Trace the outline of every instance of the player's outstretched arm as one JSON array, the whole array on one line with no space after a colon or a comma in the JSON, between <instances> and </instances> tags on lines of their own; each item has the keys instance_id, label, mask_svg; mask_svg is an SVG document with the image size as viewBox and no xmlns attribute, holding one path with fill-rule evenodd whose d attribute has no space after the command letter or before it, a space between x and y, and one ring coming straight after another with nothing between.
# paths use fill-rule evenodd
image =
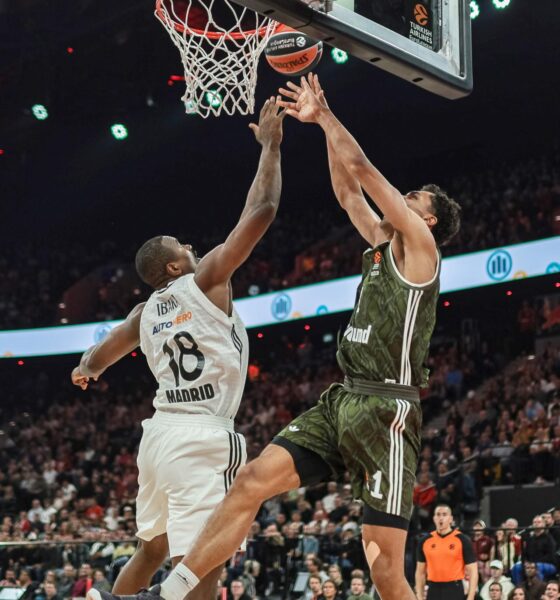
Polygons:
<instances>
[{"instance_id":1,"label":"player's outstretched arm","mask_svg":"<svg viewBox=\"0 0 560 600\"><path fill-rule=\"evenodd\" d=\"M378 238L380 218L373 210L366 200L359 182L356 177L352 176L345 167L336 149L327 138L327 143L329 166L333 190L341 207L347 212L350 220L365 240L372 245L376 245L376 238ZM280 88L280 94L297 101L304 89L288 80L287 85L289 89ZM308 81L315 94L320 98L327 108L327 104L317 76L311 76Z\"/></svg>"},{"instance_id":2,"label":"player's outstretched arm","mask_svg":"<svg viewBox=\"0 0 560 600\"><path fill-rule=\"evenodd\" d=\"M95 380L110 366L139 346L140 342L140 319L145 303L141 303L131 311L123 323L111 330L103 340L90 348L82 355L79 366L72 371L71 377L74 384L85 390L91 377Z\"/></svg>"},{"instance_id":3,"label":"player's outstretched arm","mask_svg":"<svg viewBox=\"0 0 560 600\"><path fill-rule=\"evenodd\" d=\"M283 133L282 124L285 112L281 111L276 98L273 97L266 101L261 111L258 124L249 125L262 149L257 173L249 191L244 209L236 226L223 243L204 256L198 265L195 274L195 282L206 294L213 288L227 286L234 271L245 262L275 218L281 195L281 162L280 147Z\"/></svg>"},{"instance_id":4,"label":"player's outstretched arm","mask_svg":"<svg viewBox=\"0 0 560 600\"><path fill-rule=\"evenodd\" d=\"M347 171L331 143L327 141L328 156L332 187L340 205L347 213L352 223L361 235L372 247L379 243L380 224L381 220L368 203L363 193L358 180Z\"/></svg>"},{"instance_id":5,"label":"player's outstretched arm","mask_svg":"<svg viewBox=\"0 0 560 600\"><path fill-rule=\"evenodd\" d=\"M397 231L412 237L414 241L420 241L435 247L432 236L420 217L408 208L401 193L372 165L356 140L338 120L328 106L316 75L311 74L301 78L300 86L290 86L290 90L280 89L280 92L292 100L281 102L287 113L302 122L317 123L323 128L329 144L335 148L340 159L347 171L358 180L361 186L372 199L387 219Z\"/></svg>"}]
</instances>

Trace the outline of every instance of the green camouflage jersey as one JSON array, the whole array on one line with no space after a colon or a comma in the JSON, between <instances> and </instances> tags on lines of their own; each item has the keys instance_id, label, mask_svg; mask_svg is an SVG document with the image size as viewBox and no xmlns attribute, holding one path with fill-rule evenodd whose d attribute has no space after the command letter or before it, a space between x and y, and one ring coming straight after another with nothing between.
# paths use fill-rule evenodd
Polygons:
<instances>
[{"instance_id":1,"label":"green camouflage jersey","mask_svg":"<svg viewBox=\"0 0 560 600\"><path fill-rule=\"evenodd\" d=\"M364 253L362 280L351 319L338 348L337 357L340 366L346 376L381 382L389 382L420 387L426 387L429 373L425 365L435 323L437 302L439 293L439 277L441 260L438 253L438 269L431 281L424 285L418 285L408 282L398 271L389 240Z\"/></svg>"}]
</instances>

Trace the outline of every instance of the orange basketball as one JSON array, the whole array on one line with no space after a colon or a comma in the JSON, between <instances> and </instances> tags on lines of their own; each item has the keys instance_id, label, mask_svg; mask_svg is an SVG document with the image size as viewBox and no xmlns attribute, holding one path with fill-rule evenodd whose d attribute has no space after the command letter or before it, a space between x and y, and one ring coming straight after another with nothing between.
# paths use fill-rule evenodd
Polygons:
<instances>
[{"instance_id":1,"label":"orange basketball","mask_svg":"<svg viewBox=\"0 0 560 600\"><path fill-rule=\"evenodd\" d=\"M286 27L282 27L276 33L271 36L265 49L266 60L275 71L287 76L300 76L315 68L321 59L323 48L323 42L315 40L303 33Z\"/></svg>"}]
</instances>

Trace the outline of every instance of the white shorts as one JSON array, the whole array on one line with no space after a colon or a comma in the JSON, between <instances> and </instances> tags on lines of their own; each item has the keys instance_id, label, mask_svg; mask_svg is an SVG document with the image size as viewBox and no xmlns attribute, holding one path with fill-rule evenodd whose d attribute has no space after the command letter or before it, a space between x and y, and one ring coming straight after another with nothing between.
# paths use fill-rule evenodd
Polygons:
<instances>
[{"instance_id":1,"label":"white shorts","mask_svg":"<svg viewBox=\"0 0 560 600\"><path fill-rule=\"evenodd\" d=\"M187 553L212 512L225 496L238 470L246 462L246 448L243 436L233 432L233 421L222 417L156 412L154 417L143 421L143 434L138 453L139 485L137 500L137 536L142 540L149 541L160 534L167 533L171 557L181 556Z\"/></svg>"}]
</instances>

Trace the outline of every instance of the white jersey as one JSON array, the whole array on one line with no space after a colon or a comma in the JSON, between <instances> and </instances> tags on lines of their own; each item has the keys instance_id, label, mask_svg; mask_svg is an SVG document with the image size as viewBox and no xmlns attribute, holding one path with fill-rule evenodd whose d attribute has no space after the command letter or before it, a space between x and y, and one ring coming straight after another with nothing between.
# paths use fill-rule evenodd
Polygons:
<instances>
[{"instance_id":1,"label":"white jersey","mask_svg":"<svg viewBox=\"0 0 560 600\"><path fill-rule=\"evenodd\" d=\"M248 338L244 325L236 311L229 317L211 302L195 283L193 274L187 274L169 283L164 289L156 291L152 294L143 309L140 324L141 349L146 356L148 364L158 383L158 388L153 404L158 411L216 416L233 419L237 413L244 388L248 364Z\"/></svg>"}]
</instances>

